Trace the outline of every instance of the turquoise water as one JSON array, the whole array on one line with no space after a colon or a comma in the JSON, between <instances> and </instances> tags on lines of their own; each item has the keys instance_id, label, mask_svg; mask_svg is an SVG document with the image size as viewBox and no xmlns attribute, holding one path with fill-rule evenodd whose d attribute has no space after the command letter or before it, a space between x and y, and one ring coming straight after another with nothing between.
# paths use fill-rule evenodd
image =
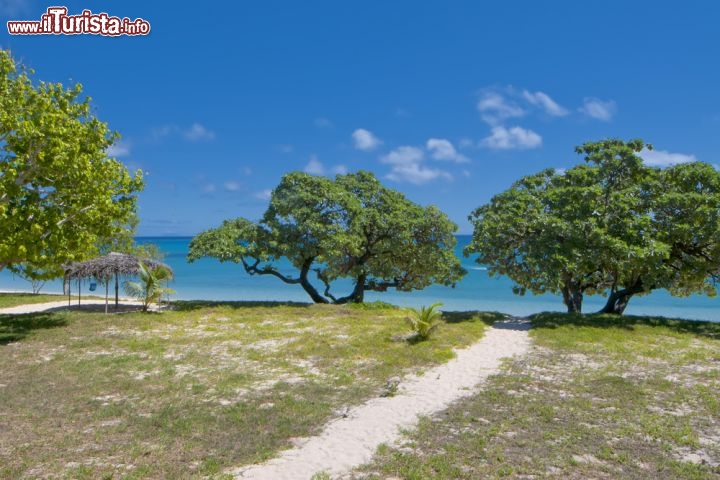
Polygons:
<instances>
[{"instance_id":1,"label":"turquoise water","mask_svg":"<svg viewBox=\"0 0 720 480\"><path fill-rule=\"evenodd\" d=\"M285 284L273 277L247 275L241 266L230 263L224 264L212 259L204 259L189 265L186 260L190 237L148 238L138 238L139 243L154 243L166 254L165 261L174 269L175 279L170 286L178 293L172 298L181 299L231 300L265 300L310 302L309 298L299 286ZM516 296L511 291L512 282L504 277L490 278L483 267L475 263L473 258L464 258L461 254L462 248L471 240L469 235L459 235L457 252L469 274L455 288L436 286L409 293L390 291L383 293L369 292L366 297L367 301L380 300L403 306L419 306L441 301L445 310L473 310L498 311L515 315L526 315L543 311L565 311L560 297L552 295L534 295ZM649 315L705 320L720 321L720 299L696 295L685 298L675 298L660 290L644 297L633 297L626 314ZM30 290L29 283L6 272L0 272L0 290ZM604 305L604 297L586 297L582 310L588 312L596 311ZM60 280L45 284L42 293L60 293L63 289ZM349 291L350 283L346 282L344 292L341 288L336 293L342 295ZM292 272L291 267L286 266L288 274ZM87 292L87 284L82 289Z\"/></svg>"}]
</instances>

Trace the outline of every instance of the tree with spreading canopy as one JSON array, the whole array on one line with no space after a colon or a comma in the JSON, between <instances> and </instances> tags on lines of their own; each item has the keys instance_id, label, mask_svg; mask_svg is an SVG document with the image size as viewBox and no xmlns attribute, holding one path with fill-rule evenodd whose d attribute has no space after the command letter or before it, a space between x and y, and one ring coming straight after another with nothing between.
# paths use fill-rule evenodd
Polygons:
<instances>
[{"instance_id":1,"label":"tree with spreading canopy","mask_svg":"<svg viewBox=\"0 0 720 480\"><path fill-rule=\"evenodd\" d=\"M454 253L456 225L435 206L422 207L410 201L400 192L384 187L372 173L361 171L332 179L296 172L286 174L272 193L269 205L261 220L256 222L241 218L225 221L220 227L206 231L192 239L188 258L191 262L202 257L210 257L242 264L247 273L253 275L271 275L288 284L299 284L315 303L362 303L366 291L382 292L392 288L402 291L421 289L433 284L454 285L465 273ZM341 278L352 279L352 290L341 297L332 292L333 285ZM290 276L279 269L278 261L284 258L298 271Z\"/></svg>"},{"instance_id":2,"label":"tree with spreading canopy","mask_svg":"<svg viewBox=\"0 0 720 480\"><path fill-rule=\"evenodd\" d=\"M82 95L82 86L77 84L68 88L59 83L32 82L32 72L17 64L8 51L0 49L0 270L7 268L33 278L53 278L62 275L65 264L93 256L101 244L131 232L135 223L136 193L143 188L142 173L130 174L122 163L108 157L108 150L119 136L91 113L91 99Z\"/></svg>"},{"instance_id":3,"label":"tree with spreading canopy","mask_svg":"<svg viewBox=\"0 0 720 480\"><path fill-rule=\"evenodd\" d=\"M477 262L486 265L491 275L506 275L515 282L514 292L552 293L561 295L569 312L581 312L584 294L605 294L608 298L602 313L622 314L633 296L646 294L655 289L667 289L672 295L686 295L700 292L715 296L720 264L720 173L710 165L700 162L684 163L664 169L645 166L638 154L644 148L653 148L640 140L623 141L612 139L598 142L589 142L576 148L576 152L585 155L585 162L560 173L551 169L521 178L510 189L497 195L470 215L474 230L472 242L465 250L466 255L478 253Z\"/></svg>"}]
</instances>

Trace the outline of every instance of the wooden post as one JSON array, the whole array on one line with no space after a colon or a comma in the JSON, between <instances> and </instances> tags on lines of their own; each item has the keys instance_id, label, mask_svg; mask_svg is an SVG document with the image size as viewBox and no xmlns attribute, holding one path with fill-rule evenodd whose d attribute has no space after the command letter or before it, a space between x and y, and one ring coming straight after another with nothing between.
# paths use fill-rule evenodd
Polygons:
<instances>
[{"instance_id":1,"label":"wooden post","mask_svg":"<svg viewBox=\"0 0 720 480\"><path fill-rule=\"evenodd\" d=\"M118 294L119 290L118 281L118 273L116 270L115 275L115 308L117 312L118 306L118 300L119 296Z\"/></svg>"},{"instance_id":2,"label":"wooden post","mask_svg":"<svg viewBox=\"0 0 720 480\"><path fill-rule=\"evenodd\" d=\"M106 315L108 312L108 297L109 283L110 279L108 278L106 278L104 283L106 287L105 310Z\"/></svg>"}]
</instances>

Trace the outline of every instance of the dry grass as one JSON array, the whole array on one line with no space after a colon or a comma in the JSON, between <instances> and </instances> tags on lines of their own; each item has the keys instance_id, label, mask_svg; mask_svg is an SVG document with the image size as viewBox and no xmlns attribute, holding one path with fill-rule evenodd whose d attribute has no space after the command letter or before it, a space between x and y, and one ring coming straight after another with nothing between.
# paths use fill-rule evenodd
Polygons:
<instances>
[{"instance_id":1,"label":"dry grass","mask_svg":"<svg viewBox=\"0 0 720 480\"><path fill-rule=\"evenodd\" d=\"M358 470L353 478L392 479L562 478L567 479L699 479L720 478L720 324L668 320L655 318L570 317L558 314L536 315L532 335L536 344L531 356L508 365L505 372L492 378L480 394L459 402L439 416L428 418L398 446L381 448L374 463Z\"/></svg>"},{"instance_id":2,"label":"dry grass","mask_svg":"<svg viewBox=\"0 0 720 480\"><path fill-rule=\"evenodd\" d=\"M453 314L430 341L415 345L394 339L406 332L402 311L391 308L363 309L330 306L185 303L178 310L157 314L128 313L115 315L87 312L60 312L0 317L0 369L4 373L0 382L0 478L219 478L225 468L261 461L290 446L294 438L311 435L349 406L381 394L388 378L402 373L422 370L452 358L452 347L461 347L476 341L496 315Z\"/></svg>"}]
</instances>

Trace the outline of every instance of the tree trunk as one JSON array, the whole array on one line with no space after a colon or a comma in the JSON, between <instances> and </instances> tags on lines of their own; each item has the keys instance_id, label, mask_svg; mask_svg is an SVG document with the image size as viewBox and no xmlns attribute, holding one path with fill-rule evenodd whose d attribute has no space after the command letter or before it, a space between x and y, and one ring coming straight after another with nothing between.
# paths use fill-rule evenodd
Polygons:
<instances>
[{"instance_id":1,"label":"tree trunk","mask_svg":"<svg viewBox=\"0 0 720 480\"><path fill-rule=\"evenodd\" d=\"M299 282L302 287L315 303L321 303L326 304L330 302L326 298L319 294L315 287L312 285L308 279L308 275L309 271L314 259L310 259L304 263L301 269L299 278L300 282Z\"/></svg>"},{"instance_id":2,"label":"tree trunk","mask_svg":"<svg viewBox=\"0 0 720 480\"><path fill-rule=\"evenodd\" d=\"M582 313L582 309L583 293L579 288L573 287L565 287L562 289L563 301L567 308L568 313Z\"/></svg>"},{"instance_id":3,"label":"tree trunk","mask_svg":"<svg viewBox=\"0 0 720 480\"><path fill-rule=\"evenodd\" d=\"M605 305L598 313L602 313L619 315L623 314L632 296L637 293L641 293L644 289L641 279L638 279L631 287L620 290L611 292Z\"/></svg>"},{"instance_id":4,"label":"tree trunk","mask_svg":"<svg viewBox=\"0 0 720 480\"><path fill-rule=\"evenodd\" d=\"M364 299L364 294L366 287L367 274L360 274L356 279L355 285L352 292L348 295L344 297L339 298L334 302L335 304L358 303L363 303Z\"/></svg>"}]
</instances>

